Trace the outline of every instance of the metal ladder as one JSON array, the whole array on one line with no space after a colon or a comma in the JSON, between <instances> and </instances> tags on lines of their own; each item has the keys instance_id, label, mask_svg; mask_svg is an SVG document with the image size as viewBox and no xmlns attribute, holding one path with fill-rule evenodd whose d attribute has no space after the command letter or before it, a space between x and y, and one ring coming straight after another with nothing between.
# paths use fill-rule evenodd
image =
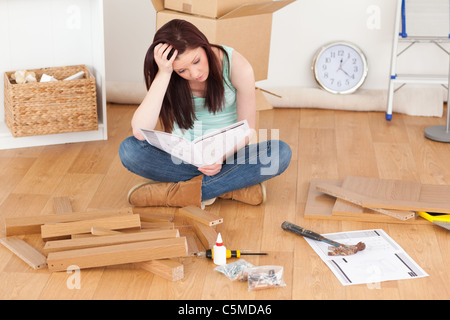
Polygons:
<instances>
[{"instance_id":1,"label":"metal ladder","mask_svg":"<svg viewBox=\"0 0 450 320\"><path fill-rule=\"evenodd\" d=\"M408 36L406 32L406 16L405 12L406 0L397 0L395 27L391 60L391 69L388 93L388 102L386 114L386 121L392 120L393 99L394 93L408 83L431 84L439 84L447 87L448 92L447 107L447 123L443 126L441 125L429 127L425 129L425 137L432 140L442 142L450 142L450 91L449 87L450 79L450 60L449 63L449 71L447 76L425 75L400 75L396 73L397 60L400 55L417 43L432 43L436 45L450 56L450 52L445 49L441 44L450 42L450 34L447 36L426 37L422 36ZM398 46L399 42L404 42L409 44L402 51L398 52ZM400 28L400 21L402 25L402 31L397 35ZM449 10L450 8L450 0L449 2Z\"/></svg>"}]
</instances>

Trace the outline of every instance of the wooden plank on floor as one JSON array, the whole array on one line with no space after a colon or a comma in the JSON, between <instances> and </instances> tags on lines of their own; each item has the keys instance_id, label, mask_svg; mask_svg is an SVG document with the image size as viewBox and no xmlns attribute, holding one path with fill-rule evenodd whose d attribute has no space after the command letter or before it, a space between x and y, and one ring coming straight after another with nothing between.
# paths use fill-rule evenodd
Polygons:
<instances>
[{"instance_id":1,"label":"wooden plank on floor","mask_svg":"<svg viewBox=\"0 0 450 320\"><path fill-rule=\"evenodd\" d=\"M71 239L47 241L43 249L45 253L70 250L87 248L101 246L121 244L125 243L143 241L147 241L168 238L172 238L179 237L179 231L176 229L166 229L168 230L163 230L129 233L123 233L115 235L111 235L98 237L86 237Z\"/></svg>"},{"instance_id":2,"label":"wooden plank on floor","mask_svg":"<svg viewBox=\"0 0 450 320\"><path fill-rule=\"evenodd\" d=\"M174 218L174 214L173 213L161 212L146 212L142 210L139 210L143 208L134 208L134 212L139 214L141 218L141 221L146 222L173 222Z\"/></svg>"},{"instance_id":3,"label":"wooden plank on floor","mask_svg":"<svg viewBox=\"0 0 450 320\"><path fill-rule=\"evenodd\" d=\"M344 180L342 186L345 189L365 196L379 199L398 200L418 200L421 192L421 183L415 181L392 179L382 179L365 177L347 176ZM371 209L363 207L341 199L337 199L333 209L333 215L357 217L364 213L367 218L371 217L373 222L391 222L392 219L385 219L386 215L382 215ZM411 217L410 219L415 217L415 213L411 211L407 212L401 211L393 211L401 216Z\"/></svg>"},{"instance_id":4,"label":"wooden plank on floor","mask_svg":"<svg viewBox=\"0 0 450 320\"><path fill-rule=\"evenodd\" d=\"M188 207L179 208L178 212L183 215L193 220L211 227L221 223L223 223L223 218L221 218L207 211L201 209L201 208L193 206L186 206Z\"/></svg>"},{"instance_id":5,"label":"wooden plank on floor","mask_svg":"<svg viewBox=\"0 0 450 320\"><path fill-rule=\"evenodd\" d=\"M215 229L204 224L197 222L198 221L189 220L198 238L205 248L205 249L209 249L213 247L216 242L218 235L218 234Z\"/></svg>"},{"instance_id":6,"label":"wooden plank on floor","mask_svg":"<svg viewBox=\"0 0 450 320\"><path fill-rule=\"evenodd\" d=\"M90 233L92 227L97 227L115 230L134 228L140 228L141 224L139 215L134 214L132 215L128 215L114 216L97 219L77 221L71 222L51 224L41 225L41 235L44 240L47 240L53 238L68 236L75 234Z\"/></svg>"},{"instance_id":7,"label":"wooden plank on floor","mask_svg":"<svg viewBox=\"0 0 450 320\"><path fill-rule=\"evenodd\" d=\"M306 219L323 220L352 221L367 222L390 223L413 224L427 224L427 221L419 217L406 220L402 220L379 213L367 208L364 208L358 205L350 203L347 203L345 208L340 206L336 208L336 204L342 201L330 195L324 193L316 189L316 185L322 183L333 184L339 186L344 182L341 180L311 179L307 199L304 216ZM336 210L341 210L340 212L336 212ZM343 199L342 202L346 203Z\"/></svg>"},{"instance_id":8,"label":"wooden plank on floor","mask_svg":"<svg viewBox=\"0 0 450 320\"><path fill-rule=\"evenodd\" d=\"M60 223L85 220L106 217L122 215L129 215L133 214L132 208L122 208L120 209L94 210L92 211L57 214L42 215L23 217L17 217L5 218L4 224L5 228L5 233L7 236L40 233L41 231L41 226L47 223Z\"/></svg>"},{"instance_id":9,"label":"wooden plank on floor","mask_svg":"<svg viewBox=\"0 0 450 320\"><path fill-rule=\"evenodd\" d=\"M336 200L335 198L321 192L316 189L316 186L321 183L325 183L334 185L341 186L343 181L341 180L311 179L309 188L307 198L304 215L305 218L314 219L330 219L337 218L332 216L332 209L335 204Z\"/></svg>"},{"instance_id":10,"label":"wooden plank on floor","mask_svg":"<svg viewBox=\"0 0 450 320\"><path fill-rule=\"evenodd\" d=\"M162 229L173 229L175 225L174 224L173 222L150 222L142 221L141 224L141 228L144 229L151 229L155 230Z\"/></svg>"},{"instance_id":11,"label":"wooden plank on floor","mask_svg":"<svg viewBox=\"0 0 450 320\"><path fill-rule=\"evenodd\" d=\"M106 266L147 261L157 259L162 259L187 256L187 243L184 237L168 239L137 242L115 245L81 249L49 253L47 260L49 271L65 271L71 266L75 266L80 269Z\"/></svg>"},{"instance_id":12,"label":"wooden plank on floor","mask_svg":"<svg viewBox=\"0 0 450 320\"><path fill-rule=\"evenodd\" d=\"M47 267L46 257L27 243L19 237L15 236L10 236L12 237L1 238L0 243L7 248L22 260L35 270Z\"/></svg>"},{"instance_id":13,"label":"wooden plank on floor","mask_svg":"<svg viewBox=\"0 0 450 320\"><path fill-rule=\"evenodd\" d=\"M118 231L109 229L98 227L91 227L91 234L97 236L101 236L110 235L119 234L122 232Z\"/></svg>"},{"instance_id":14,"label":"wooden plank on floor","mask_svg":"<svg viewBox=\"0 0 450 320\"><path fill-rule=\"evenodd\" d=\"M341 199L361 206L366 208L370 208L376 211L398 219L403 221L410 219L414 217L414 213L408 212L403 212L400 210L413 210L407 205L407 201L392 200L378 199L372 199L363 195L359 193L350 191L341 187L325 183L321 183L316 186L317 190ZM393 203L400 203L403 205L397 206L393 205ZM397 210L401 211L391 211L390 209Z\"/></svg>"},{"instance_id":15,"label":"wooden plank on floor","mask_svg":"<svg viewBox=\"0 0 450 320\"><path fill-rule=\"evenodd\" d=\"M176 281L180 280L184 278L184 268L183 264L175 260L171 259L162 259L160 260L152 260L144 262L137 263L137 266L143 269L159 276L170 281Z\"/></svg>"}]
</instances>

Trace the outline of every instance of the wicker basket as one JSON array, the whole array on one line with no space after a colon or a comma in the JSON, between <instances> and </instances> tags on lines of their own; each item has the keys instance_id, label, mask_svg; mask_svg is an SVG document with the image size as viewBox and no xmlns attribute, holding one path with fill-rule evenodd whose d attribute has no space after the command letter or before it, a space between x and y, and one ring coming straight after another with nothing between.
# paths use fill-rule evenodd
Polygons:
<instances>
[{"instance_id":1,"label":"wicker basket","mask_svg":"<svg viewBox=\"0 0 450 320\"><path fill-rule=\"evenodd\" d=\"M98 130L98 124L95 77L90 72L86 66L82 65L28 70L35 72L37 81L33 83L18 84L10 77L14 72L5 72L4 79L5 89L4 87L5 122L14 137L18 137L72 132ZM81 71L85 71L84 78L75 80L44 82L38 82L43 74L51 75L58 80L64 79Z\"/></svg>"}]
</instances>

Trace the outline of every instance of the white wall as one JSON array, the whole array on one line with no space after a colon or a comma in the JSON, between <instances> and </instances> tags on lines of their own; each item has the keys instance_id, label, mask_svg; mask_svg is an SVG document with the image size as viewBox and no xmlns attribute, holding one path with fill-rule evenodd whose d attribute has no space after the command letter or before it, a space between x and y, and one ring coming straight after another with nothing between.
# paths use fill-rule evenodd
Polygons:
<instances>
[{"instance_id":1,"label":"white wall","mask_svg":"<svg viewBox=\"0 0 450 320\"><path fill-rule=\"evenodd\" d=\"M300 0L274 14L273 21L269 71L268 79L260 84L268 87L292 86L311 87L315 86L311 70L312 60L317 50L326 43L338 40L344 40L352 42L361 48L367 58L370 70L364 87L368 89L377 89L385 87L389 72L393 28L394 0Z\"/></svg>"},{"instance_id":2,"label":"white wall","mask_svg":"<svg viewBox=\"0 0 450 320\"><path fill-rule=\"evenodd\" d=\"M270 86L299 86L310 87L315 85L311 72L311 63L316 50L326 43L337 40L345 40L353 42L360 47L367 56L369 67L369 74L364 85L364 89L387 89L390 71L391 52L396 11L396 0L299 0L274 14L268 79L260 84ZM440 49L434 45L417 44L404 53L399 60L398 69L399 73L406 72L441 74L447 74L448 68L448 56ZM439 34L448 36L449 32L448 11L448 0L422 0L428 8L436 3L444 7L444 16L439 15L440 20L436 20L435 16L429 15L430 19L419 21L414 17L408 16L407 31L409 35ZM422 9L412 5L418 0L407 0L407 11L412 13L413 9ZM435 12L441 8L436 7ZM406 46L401 44L401 49Z\"/></svg>"},{"instance_id":3,"label":"white wall","mask_svg":"<svg viewBox=\"0 0 450 320\"><path fill-rule=\"evenodd\" d=\"M299 0L274 13L273 20L268 80L260 81L257 85L263 87L278 87L289 86L312 87L316 86L311 73L311 62L316 50L325 43L336 40L346 40L357 44L366 54L369 64L369 74L363 88L368 89L387 89L390 70L391 49L394 31L394 22L396 1L392 0ZM124 81L132 83L143 83L142 73L143 57L154 34L155 12L150 0L105 0L106 77L108 81ZM441 32L448 35L449 31L448 26L448 0L420 0L426 6L418 4L419 0L408 0L409 20L408 30L414 33ZM399 72L410 71L421 73L448 74L448 56L440 49L433 45L418 44L406 52L399 61L398 68ZM429 20L411 22L413 17L412 9L428 13ZM444 9L430 10L437 4L444 4ZM436 20L436 12L445 14Z\"/></svg>"},{"instance_id":4,"label":"white wall","mask_svg":"<svg viewBox=\"0 0 450 320\"><path fill-rule=\"evenodd\" d=\"M149 46L152 42L155 31L156 21L156 13L150 0L105 0L104 5L105 43L105 60L107 72L107 80L111 81L128 82L139 82L143 81L143 63L145 54Z\"/></svg>"}]
</instances>

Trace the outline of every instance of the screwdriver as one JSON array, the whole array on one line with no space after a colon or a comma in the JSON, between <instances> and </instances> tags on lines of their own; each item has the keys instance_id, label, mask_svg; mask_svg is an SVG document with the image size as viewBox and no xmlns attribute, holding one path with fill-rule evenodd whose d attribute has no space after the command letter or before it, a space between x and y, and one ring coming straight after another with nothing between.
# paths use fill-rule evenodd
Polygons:
<instances>
[{"instance_id":1,"label":"screwdriver","mask_svg":"<svg viewBox=\"0 0 450 320\"><path fill-rule=\"evenodd\" d=\"M256 253L246 252L242 252L239 250L228 250L227 248L226 253L226 259L234 257L238 258L242 255L267 255L267 253ZM206 258L213 259L213 249L209 249L205 252L199 253L198 256L206 256Z\"/></svg>"}]
</instances>

